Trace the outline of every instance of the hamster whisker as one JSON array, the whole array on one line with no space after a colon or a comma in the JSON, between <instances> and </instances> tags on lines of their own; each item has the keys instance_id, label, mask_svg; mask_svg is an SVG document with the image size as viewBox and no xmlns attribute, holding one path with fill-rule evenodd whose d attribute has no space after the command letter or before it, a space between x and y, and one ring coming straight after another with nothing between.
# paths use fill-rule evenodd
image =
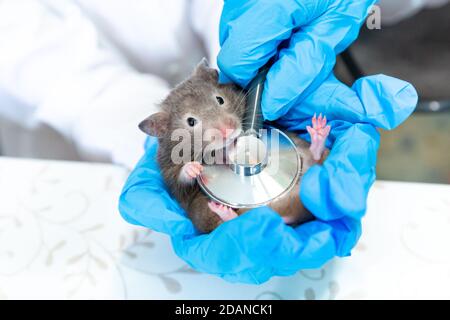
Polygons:
<instances>
[{"instance_id":1,"label":"hamster whisker","mask_svg":"<svg viewBox=\"0 0 450 320\"><path fill-rule=\"evenodd\" d=\"M246 98L257 88L252 88L252 89L247 91L244 89L241 90L241 93L244 92L244 94L241 98L238 104L237 103L238 107L242 102L245 102Z\"/></svg>"}]
</instances>

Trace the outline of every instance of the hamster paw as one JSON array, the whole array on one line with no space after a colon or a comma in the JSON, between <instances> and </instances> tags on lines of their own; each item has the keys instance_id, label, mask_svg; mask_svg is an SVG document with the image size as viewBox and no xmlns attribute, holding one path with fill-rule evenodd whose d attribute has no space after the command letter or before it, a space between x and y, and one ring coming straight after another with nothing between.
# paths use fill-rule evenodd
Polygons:
<instances>
[{"instance_id":1,"label":"hamster paw","mask_svg":"<svg viewBox=\"0 0 450 320\"><path fill-rule=\"evenodd\" d=\"M296 224L294 223L298 222L298 218L297 217L289 216L282 216L282 220L283 220L285 224L289 225Z\"/></svg>"},{"instance_id":2,"label":"hamster paw","mask_svg":"<svg viewBox=\"0 0 450 320\"><path fill-rule=\"evenodd\" d=\"M224 221L228 221L233 219L237 217L238 216L236 212L230 207L217 203L213 201L209 201L208 203L208 207L215 213Z\"/></svg>"},{"instance_id":3,"label":"hamster paw","mask_svg":"<svg viewBox=\"0 0 450 320\"><path fill-rule=\"evenodd\" d=\"M184 165L181 170L180 175L180 179L181 181L190 182L198 176L199 176L203 169L203 166L198 162L193 161L195 162L189 162Z\"/></svg>"},{"instance_id":4,"label":"hamster paw","mask_svg":"<svg viewBox=\"0 0 450 320\"><path fill-rule=\"evenodd\" d=\"M306 128L311 137L311 141L310 150L315 161L319 161L320 160L325 149L325 143L328 136L330 132L331 128L327 123L326 115L323 118L321 113L317 119L316 113L312 119L312 126L307 126Z\"/></svg>"}]
</instances>

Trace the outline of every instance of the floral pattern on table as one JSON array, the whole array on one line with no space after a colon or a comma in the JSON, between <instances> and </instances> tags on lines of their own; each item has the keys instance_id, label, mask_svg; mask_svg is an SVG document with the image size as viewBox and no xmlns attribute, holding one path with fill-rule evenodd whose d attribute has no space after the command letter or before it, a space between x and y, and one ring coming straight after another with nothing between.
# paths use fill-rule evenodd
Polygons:
<instances>
[{"instance_id":1,"label":"floral pattern on table","mask_svg":"<svg viewBox=\"0 0 450 320\"><path fill-rule=\"evenodd\" d=\"M377 182L370 195L368 216L364 220L364 235L350 258L335 259L319 270L304 270L291 277L276 277L260 286L228 283L214 276L199 273L193 270L174 254L168 237L145 228L129 225L120 217L117 208L120 191L128 174L126 170L112 165L0 158L0 299L252 299L340 299L421 297L450 298L447 288L450 284L450 251L446 248L450 240L450 186Z\"/></svg>"}]
</instances>

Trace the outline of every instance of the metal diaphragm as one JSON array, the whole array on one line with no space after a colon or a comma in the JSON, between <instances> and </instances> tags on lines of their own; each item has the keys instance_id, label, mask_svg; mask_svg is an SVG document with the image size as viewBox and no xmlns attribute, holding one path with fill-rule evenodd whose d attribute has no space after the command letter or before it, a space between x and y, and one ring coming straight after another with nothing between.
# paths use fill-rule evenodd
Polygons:
<instances>
[{"instance_id":1,"label":"metal diaphragm","mask_svg":"<svg viewBox=\"0 0 450 320\"><path fill-rule=\"evenodd\" d=\"M251 208L263 206L286 194L295 186L302 171L302 158L292 140L284 133L278 129L266 126L258 137L246 138L245 142L257 144L253 159L242 153L250 150L248 146L239 144L239 139L229 151L226 158L231 162L223 164L206 165L197 180L201 188L210 198L219 203L235 208ZM251 172L244 171L249 169Z\"/></svg>"}]
</instances>

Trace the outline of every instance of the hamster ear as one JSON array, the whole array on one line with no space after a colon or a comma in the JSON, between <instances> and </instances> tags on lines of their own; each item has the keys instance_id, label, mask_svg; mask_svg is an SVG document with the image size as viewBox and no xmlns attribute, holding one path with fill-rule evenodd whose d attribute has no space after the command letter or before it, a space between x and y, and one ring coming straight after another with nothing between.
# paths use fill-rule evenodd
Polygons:
<instances>
[{"instance_id":1,"label":"hamster ear","mask_svg":"<svg viewBox=\"0 0 450 320\"><path fill-rule=\"evenodd\" d=\"M209 67L209 64L206 58L202 58L200 62L196 67L192 75L200 78L206 81L212 81L217 82L218 80L218 72L216 69Z\"/></svg>"},{"instance_id":2,"label":"hamster ear","mask_svg":"<svg viewBox=\"0 0 450 320\"><path fill-rule=\"evenodd\" d=\"M148 117L142 121L139 125L140 130L149 135L157 137L162 137L166 133L168 129L170 116L167 112L158 112Z\"/></svg>"}]
</instances>

